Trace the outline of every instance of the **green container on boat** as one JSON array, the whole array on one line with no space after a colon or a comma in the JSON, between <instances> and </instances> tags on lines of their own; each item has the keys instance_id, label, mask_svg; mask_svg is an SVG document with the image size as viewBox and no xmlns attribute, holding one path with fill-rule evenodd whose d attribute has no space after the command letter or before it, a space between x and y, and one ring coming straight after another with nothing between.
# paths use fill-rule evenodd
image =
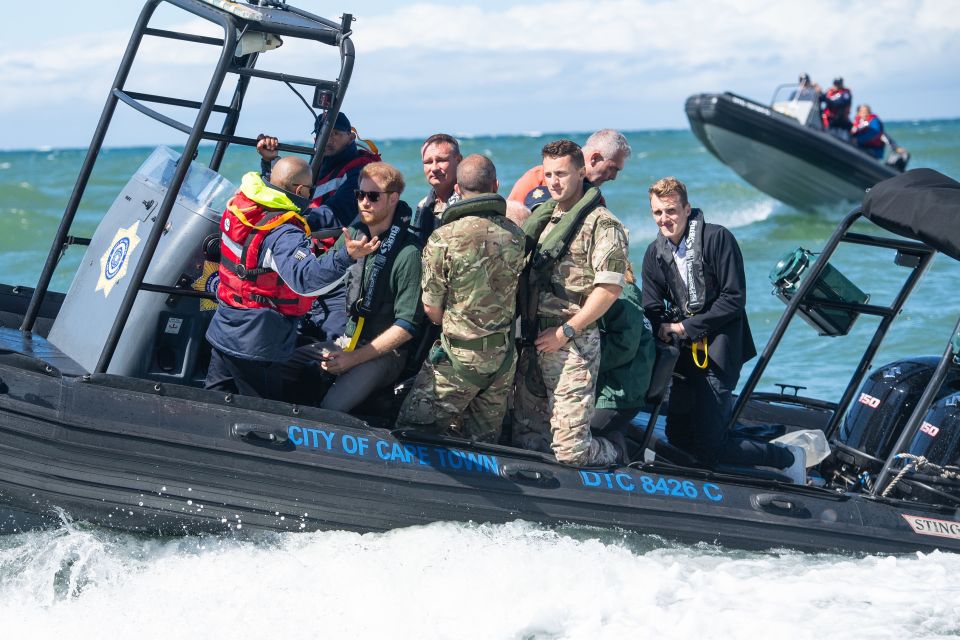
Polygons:
<instances>
[{"instance_id":1,"label":"green container on boat","mask_svg":"<svg viewBox=\"0 0 960 640\"><path fill-rule=\"evenodd\" d=\"M804 320L818 331L821 335L832 336L847 335L859 315L857 311L850 309L827 308L817 302L865 304L869 299L869 295L865 293L839 271L831 265L827 264L804 301L799 307L798 312ZM801 247L784 255L771 271L769 277L775 288L773 293L787 304L796 293L803 275L808 269L815 258L811 252Z\"/></svg>"}]
</instances>

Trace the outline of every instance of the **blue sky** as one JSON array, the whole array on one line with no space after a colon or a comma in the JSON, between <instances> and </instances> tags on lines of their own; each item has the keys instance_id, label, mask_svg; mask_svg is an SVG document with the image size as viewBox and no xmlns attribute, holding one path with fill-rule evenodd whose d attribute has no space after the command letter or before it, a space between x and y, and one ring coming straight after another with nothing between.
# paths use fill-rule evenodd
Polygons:
<instances>
[{"instance_id":1,"label":"blue sky","mask_svg":"<svg viewBox=\"0 0 960 640\"><path fill-rule=\"evenodd\" d=\"M539 1L465 0L461 3L299 0L297 6L333 18L345 11L353 12L357 63L344 108L362 134L374 137L421 137L436 131L478 135L557 131L587 131L607 126L630 130L687 127L682 103L692 93L727 90L766 102L777 84L794 81L801 70L826 86L835 75L844 76L856 102L869 102L877 113L890 120L960 117L960 13L952 0L809 0L802 2L743 0L580 0ZM0 44L0 120L3 124L0 148L84 147L89 140L141 5L137 0L90 2L47 0L6 5L7 34ZM154 40L127 88L198 99L212 66L203 46L178 52ZM287 90L272 94L265 85L251 91L239 133L253 135L265 129L286 139L306 139L310 128L306 111ZM335 54L290 43L261 57L263 64L295 73L334 73ZM134 117L122 106L108 144L124 145L182 141L179 135ZM199 33L207 29L189 16L168 10L157 14L158 26L182 26Z\"/></svg>"}]
</instances>

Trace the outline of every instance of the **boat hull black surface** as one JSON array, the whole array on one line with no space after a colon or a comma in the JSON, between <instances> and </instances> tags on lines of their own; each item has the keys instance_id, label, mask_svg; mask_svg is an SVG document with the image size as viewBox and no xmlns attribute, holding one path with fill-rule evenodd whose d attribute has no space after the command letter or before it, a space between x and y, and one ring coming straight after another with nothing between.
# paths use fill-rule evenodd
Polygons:
<instances>
[{"instance_id":1,"label":"boat hull black surface","mask_svg":"<svg viewBox=\"0 0 960 640\"><path fill-rule=\"evenodd\" d=\"M836 204L843 201L859 202L868 188L885 179L898 175L898 171L824 132L800 125L795 119L776 112L768 107L730 93L717 94L699 94L688 98L685 109L693 133L710 152L754 187L783 202L799 209Z\"/></svg>"},{"instance_id":2,"label":"boat hull black surface","mask_svg":"<svg viewBox=\"0 0 960 640\"><path fill-rule=\"evenodd\" d=\"M506 447L471 447L468 442L419 440L369 426L348 416L243 398L226 399L210 392L111 376L66 377L53 370L15 366L8 355L0 367L0 501L19 511L43 516L52 524L70 518L131 531L161 534L247 530L306 531L324 529L375 531L443 520L501 522L522 519L547 525L568 523L621 528L686 542L718 543L745 549L790 548L813 551L897 552L949 548L960 541L916 533L904 516L911 515L933 522L953 520L945 511L921 506L904 512L892 502L842 495L814 489L666 467L578 469L551 463ZM0 520L3 533L19 531L25 523L13 516Z\"/></svg>"}]
</instances>

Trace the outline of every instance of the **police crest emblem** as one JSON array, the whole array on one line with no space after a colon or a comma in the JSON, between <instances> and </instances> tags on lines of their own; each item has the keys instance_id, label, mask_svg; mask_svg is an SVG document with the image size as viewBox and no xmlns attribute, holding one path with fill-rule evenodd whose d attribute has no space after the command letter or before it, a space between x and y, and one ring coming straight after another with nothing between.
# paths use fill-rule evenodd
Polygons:
<instances>
[{"instance_id":1,"label":"police crest emblem","mask_svg":"<svg viewBox=\"0 0 960 640\"><path fill-rule=\"evenodd\" d=\"M100 258L101 269L95 291L103 291L105 298L109 296L114 286L126 275L132 253L139 244L141 239L137 234L140 222L139 219L127 229L122 228L118 229L107 250Z\"/></svg>"}]
</instances>

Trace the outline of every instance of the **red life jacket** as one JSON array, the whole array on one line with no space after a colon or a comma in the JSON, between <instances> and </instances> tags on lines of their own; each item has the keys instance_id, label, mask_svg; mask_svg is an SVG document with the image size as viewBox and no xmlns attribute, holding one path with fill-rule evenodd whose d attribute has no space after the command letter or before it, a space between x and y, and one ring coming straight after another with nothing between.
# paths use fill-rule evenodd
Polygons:
<instances>
[{"instance_id":1,"label":"red life jacket","mask_svg":"<svg viewBox=\"0 0 960 640\"><path fill-rule=\"evenodd\" d=\"M309 233L309 228L304 219L296 212L269 209L257 203L238 191L228 204L221 220L221 258L219 272L220 281L217 293L219 299L230 307L242 309L270 308L286 316L303 316L310 310L315 297L303 296L290 289L274 270L259 266L260 253L264 239L273 230L282 224L291 224Z\"/></svg>"},{"instance_id":2,"label":"red life jacket","mask_svg":"<svg viewBox=\"0 0 960 640\"><path fill-rule=\"evenodd\" d=\"M335 169L319 179L314 188L313 199L310 203L310 208L316 208L321 206L327 198L334 194L345 181L345 174L354 169L375 162L381 161L381 155L359 147L357 157L352 159L339 168Z\"/></svg>"},{"instance_id":3,"label":"red life jacket","mask_svg":"<svg viewBox=\"0 0 960 640\"><path fill-rule=\"evenodd\" d=\"M862 147L871 148L881 148L885 146L884 133L882 123L878 123L877 130L875 134L868 138L862 137L857 137L857 144ZM878 120L877 116L871 113L865 117L857 116L853 124L851 135L855 136L861 136L863 130L870 128L871 123Z\"/></svg>"}]
</instances>

